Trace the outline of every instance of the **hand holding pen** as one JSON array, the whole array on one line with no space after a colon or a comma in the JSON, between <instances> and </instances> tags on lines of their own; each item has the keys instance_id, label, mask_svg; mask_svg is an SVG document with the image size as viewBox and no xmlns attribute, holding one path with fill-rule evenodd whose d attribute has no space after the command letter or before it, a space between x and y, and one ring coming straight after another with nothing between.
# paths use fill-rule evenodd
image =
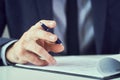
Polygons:
<instances>
[{"instance_id":1,"label":"hand holding pen","mask_svg":"<svg viewBox=\"0 0 120 80\"><path fill-rule=\"evenodd\" d=\"M24 33L18 41L12 41L15 42L14 44L7 49L6 54L7 59L9 62L16 63L24 64L29 63L40 66L51 65L51 64L55 64L56 60L55 61L54 57L49 54L49 51L51 51L55 53L56 53L60 52L64 50L64 47L61 42L58 38L57 35L53 34L54 33L49 32L50 29L55 28L56 24L56 22L55 21L47 20L41 20L41 21L37 23L34 25Z\"/></svg>"},{"instance_id":2,"label":"hand holding pen","mask_svg":"<svg viewBox=\"0 0 120 80\"><path fill-rule=\"evenodd\" d=\"M50 29L52 29L46 26L46 25L41 22L40 21L41 26L45 31L50 32ZM61 44L62 43L60 39L58 37L55 43L57 44Z\"/></svg>"}]
</instances>

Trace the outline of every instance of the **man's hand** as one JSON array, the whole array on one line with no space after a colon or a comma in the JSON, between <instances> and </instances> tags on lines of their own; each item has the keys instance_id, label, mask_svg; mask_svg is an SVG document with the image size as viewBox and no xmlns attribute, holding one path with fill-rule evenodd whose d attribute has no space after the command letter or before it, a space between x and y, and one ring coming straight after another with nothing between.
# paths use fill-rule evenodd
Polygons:
<instances>
[{"instance_id":1,"label":"man's hand","mask_svg":"<svg viewBox=\"0 0 120 80\"><path fill-rule=\"evenodd\" d=\"M22 36L15 44L8 48L6 55L7 59L11 62L15 63L19 63L23 64L27 63L31 63L35 65L45 66L46 65L51 64L55 64L56 61L55 60L48 52L51 51L56 53L60 52L64 50L64 48L62 44L55 44L56 39L57 41L57 37L56 35L49 32L44 31L40 25L40 22L44 23L44 24L50 28L54 28L56 26L56 22L54 21L45 20L41 20L41 21L37 23L33 26L27 31L22 35Z\"/></svg>"}]
</instances>

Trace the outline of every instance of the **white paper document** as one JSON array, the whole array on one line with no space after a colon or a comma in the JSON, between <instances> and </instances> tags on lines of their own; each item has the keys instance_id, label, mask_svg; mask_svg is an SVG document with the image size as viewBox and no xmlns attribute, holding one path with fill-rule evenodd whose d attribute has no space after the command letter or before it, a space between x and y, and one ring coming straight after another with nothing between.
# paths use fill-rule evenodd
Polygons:
<instances>
[{"instance_id":1,"label":"white paper document","mask_svg":"<svg viewBox=\"0 0 120 80\"><path fill-rule=\"evenodd\" d=\"M86 77L90 78L99 79L103 78L107 76L111 76L111 75L119 73L120 69L118 69L118 66L120 67L120 62L119 62L120 60L118 61L119 63L119 66L118 63L117 63L113 64L115 65L114 67L115 69L117 66L118 71L112 69L113 67L109 66L112 64L108 64L110 65L108 66L107 67L108 63L111 63L111 59L113 59L115 60L112 60L116 62L116 59L115 59L112 56L112 58L108 56L109 57L105 56L64 56L58 57L60 56L56 57L55 58L57 62L55 65L47 66L43 66L43 67L27 64L28 65L17 64L14 66L21 67L22 67L30 69L40 70L53 72L58 73L64 74L68 74L76 76ZM119 56L115 57L119 59L120 59L120 56L118 57ZM116 65L114 64L118 64Z\"/></svg>"}]
</instances>

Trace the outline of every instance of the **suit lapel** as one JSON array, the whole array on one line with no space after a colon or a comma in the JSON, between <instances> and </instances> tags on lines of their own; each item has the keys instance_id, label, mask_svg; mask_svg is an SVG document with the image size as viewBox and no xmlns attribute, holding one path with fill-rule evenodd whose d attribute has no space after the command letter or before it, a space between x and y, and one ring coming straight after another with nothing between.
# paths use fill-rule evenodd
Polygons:
<instances>
[{"instance_id":1,"label":"suit lapel","mask_svg":"<svg viewBox=\"0 0 120 80\"><path fill-rule=\"evenodd\" d=\"M94 24L95 34L96 44L97 52L100 53L102 52L102 48L103 44L104 34L105 30L106 20L107 6L107 0L91 0L92 4L93 14Z\"/></svg>"}]
</instances>

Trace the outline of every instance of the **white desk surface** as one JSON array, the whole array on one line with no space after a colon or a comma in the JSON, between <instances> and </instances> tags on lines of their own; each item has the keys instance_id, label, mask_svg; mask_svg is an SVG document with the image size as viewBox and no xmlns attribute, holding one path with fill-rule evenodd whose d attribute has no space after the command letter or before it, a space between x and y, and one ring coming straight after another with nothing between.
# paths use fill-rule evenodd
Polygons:
<instances>
[{"instance_id":1,"label":"white desk surface","mask_svg":"<svg viewBox=\"0 0 120 80\"><path fill-rule=\"evenodd\" d=\"M94 79L80 77L67 75L54 73L47 72L41 71L32 70L20 68L18 68L10 66L5 66L7 67L3 66L5 67L0 67L0 80L92 80Z\"/></svg>"},{"instance_id":2,"label":"white desk surface","mask_svg":"<svg viewBox=\"0 0 120 80\"><path fill-rule=\"evenodd\" d=\"M41 71L32 70L20 68L18 68L10 66L5 66L7 67L3 66L5 67L0 67L0 80L95 80L97 79L93 79L82 77L80 77L68 75L60 74L47 72ZM115 79L113 80L120 80L120 78L118 79L119 78Z\"/></svg>"}]
</instances>

